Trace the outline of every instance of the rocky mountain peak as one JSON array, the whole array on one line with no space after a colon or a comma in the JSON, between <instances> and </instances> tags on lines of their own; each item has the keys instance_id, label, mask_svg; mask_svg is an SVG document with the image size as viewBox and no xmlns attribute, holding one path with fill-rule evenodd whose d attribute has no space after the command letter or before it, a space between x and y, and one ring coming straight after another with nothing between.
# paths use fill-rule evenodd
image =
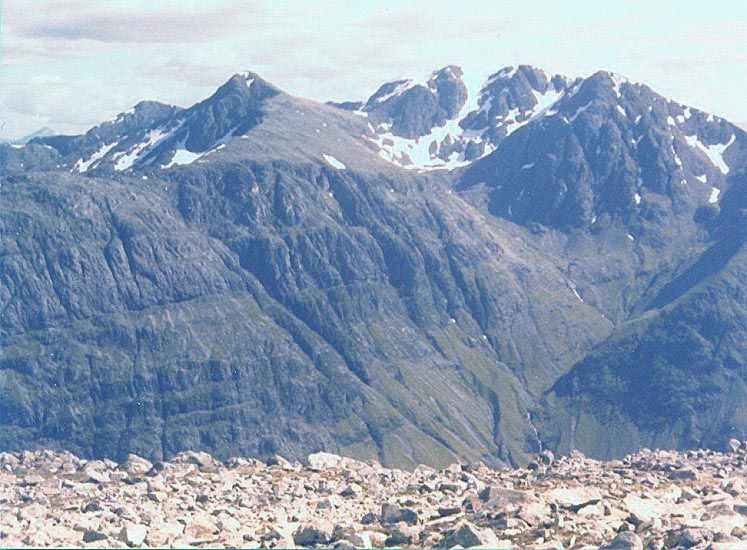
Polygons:
<instances>
[{"instance_id":1,"label":"rocky mountain peak","mask_svg":"<svg viewBox=\"0 0 747 550\"><path fill-rule=\"evenodd\" d=\"M462 79L463 75L463 71L460 67L453 65L449 65L433 73L428 81L428 87L435 93L439 106L445 111L447 119L451 119L456 118L465 104L468 98L468 91Z\"/></svg>"},{"instance_id":2,"label":"rocky mountain peak","mask_svg":"<svg viewBox=\"0 0 747 550\"><path fill-rule=\"evenodd\" d=\"M278 87L267 81L254 72L247 71L242 73L236 73L213 94L207 101L213 100L215 101L234 94L251 98L256 100L260 100L282 93Z\"/></svg>"},{"instance_id":3,"label":"rocky mountain peak","mask_svg":"<svg viewBox=\"0 0 747 550\"><path fill-rule=\"evenodd\" d=\"M569 80L561 75L556 75L549 79L544 71L527 65L521 65L517 68L506 67L489 77L480 91L478 101L478 109L468 114L462 124L463 128L481 132L490 143L495 144L534 118L560 98L567 88Z\"/></svg>"},{"instance_id":4,"label":"rocky mountain peak","mask_svg":"<svg viewBox=\"0 0 747 550\"><path fill-rule=\"evenodd\" d=\"M548 87L552 87L557 90L565 89L572 80L561 74L549 75L542 69L529 65L524 64L517 67L507 66L489 76L480 93L487 93L492 89L499 93L502 89L511 88L528 89L543 93L547 91Z\"/></svg>"},{"instance_id":5,"label":"rocky mountain peak","mask_svg":"<svg viewBox=\"0 0 747 550\"><path fill-rule=\"evenodd\" d=\"M443 126L446 121L457 116L467 100L467 90L462 80L462 70L456 66L447 66L432 73L428 80L424 83L409 79L398 80L384 84L366 101L361 110L367 113L371 121L393 135L407 139L415 139L427 134L435 127Z\"/></svg>"},{"instance_id":6,"label":"rocky mountain peak","mask_svg":"<svg viewBox=\"0 0 747 550\"><path fill-rule=\"evenodd\" d=\"M730 168L728 163L738 164L743 157L744 135L740 129L715 117L666 99L646 86L607 71L599 71L587 78L571 82L560 77L546 78L541 71L506 68L489 79L480 96L481 109L464 122L465 126L483 131L488 136L504 129L489 122L494 119L511 122L506 131L513 136L498 152L471 167L463 181L489 181L495 190L493 201L495 211L522 223L536 222L563 227L593 226L604 215L623 216L630 220L650 215L649 210L662 200L688 203L692 209L707 202L716 203Z\"/></svg>"},{"instance_id":7,"label":"rocky mountain peak","mask_svg":"<svg viewBox=\"0 0 747 550\"><path fill-rule=\"evenodd\" d=\"M440 69L434 70L431 74L429 81L446 80L461 80L463 76L463 71L461 67L457 65L447 65Z\"/></svg>"},{"instance_id":8,"label":"rocky mountain peak","mask_svg":"<svg viewBox=\"0 0 747 550\"><path fill-rule=\"evenodd\" d=\"M412 80L402 80L385 84L362 107L367 113L376 134L375 141L383 158L405 168L427 169L454 168L464 166L492 152L504 138L527 122L558 99L570 82L567 78L559 75L549 78L539 69L526 65L517 68L507 67L490 76L475 97L471 97L464 82L461 67L448 66L434 72L426 84L419 84Z\"/></svg>"},{"instance_id":9,"label":"rocky mountain peak","mask_svg":"<svg viewBox=\"0 0 747 550\"><path fill-rule=\"evenodd\" d=\"M129 133L137 132L150 127L167 119L183 109L178 107L151 100L145 100L139 102L130 108L113 117L88 131L87 135L97 136L103 142L107 142L114 138L122 137Z\"/></svg>"},{"instance_id":10,"label":"rocky mountain peak","mask_svg":"<svg viewBox=\"0 0 747 550\"><path fill-rule=\"evenodd\" d=\"M51 128L45 126L33 132L11 142L14 145L24 145L28 143L34 139L39 138L49 137L57 134L57 132Z\"/></svg>"},{"instance_id":11,"label":"rocky mountain peak","mask_svg":"<svg viewBox=\"0 0 747 550\"><path fill-rule=\"evenodd\" d=\"M401 79L382 84L369 98L364 104L364 110L369 111L376 108L376 104L385 102L392 98L397 97L409 89L417 85L418 85L413 79Z\"/></svg>"},{"instance_id":12,"label":"rocky mountain peak","mask_svg":"<svg viewBox=\"0 0 747 550\"><path fill-rule=\"evenodd\" d=\"M51 148L63 157L58 166L66 167L68 163L66 157L77 157L68 159L74 170L84 172L104 162L106 155L121 143L136 139L163 124L183 110L179 107L155 101L140 101L140 102L112 118L92 128L83 135L73 136L58 135L33 139L30 143L43 145Z\"/></svg>"}]
</instances>

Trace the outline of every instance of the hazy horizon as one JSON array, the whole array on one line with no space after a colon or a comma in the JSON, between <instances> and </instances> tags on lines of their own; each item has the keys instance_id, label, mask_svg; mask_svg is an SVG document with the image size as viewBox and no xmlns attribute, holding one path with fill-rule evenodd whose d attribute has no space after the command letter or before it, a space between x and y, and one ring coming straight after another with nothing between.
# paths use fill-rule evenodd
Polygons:
<instances>
[{"instance_id":1,"label":"hazy horizon","mask_svg":"<svg viewBox=\"0 0 747 550\"><path fill-rule=\"evenodd\" d=\"M747 121L747 106L736 100L747 86L747 61L742 38L747 32L747 7L736 1L705 5L687 1L676 4L632 2L618 8L586 2L572 2L559 6L545 1L530 7L505 3L372 3L363 5L324 1L311 7L299 2L256 3L252 2L138 1L100 3L87 0L66 3L6 1L2 3L2 67L0 104L3 114L1 139L16 139L46 126L60 133L79 133L145 99L186 106L206 97L233 73L250 69L292 94L320 101L366 99L381 83L403 77L421 78L447 64L461 65L468 76L481 78L507 65L529 64L573 77L586 76L604 68L649 85L662 95L744 125Z\"/></svg>"}]
</instances>

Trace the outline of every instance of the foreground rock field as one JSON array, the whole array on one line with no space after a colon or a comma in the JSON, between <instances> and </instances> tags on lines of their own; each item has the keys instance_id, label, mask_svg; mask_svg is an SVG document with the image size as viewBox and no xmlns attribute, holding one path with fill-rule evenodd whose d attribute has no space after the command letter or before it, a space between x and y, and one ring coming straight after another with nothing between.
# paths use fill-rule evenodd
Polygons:
<instances>
[{"instance_id":1,"label":"foreground rock field","mask_svg":"<svg viewBox=\"0 0 747 550\"><path fill-rule=\"evenodd\" d=\"M132 454L125 463L79 459L71 454L46 451L0 454L0 546L175 547L394 547L409 546L530 548L747 548L747 446L733 439L728 453L705 450L681 452L643 450L620 461L599 462L577 454L556 459L548 451L524 469L491 469L482 464L454 465L439 471L423 465L410 472L321 453L310 455L306 466L274 457L266 463L250 459L231 459L224 464L201 452L181 453L169 462L153 464Z\"/></svg>"}]
</instances>

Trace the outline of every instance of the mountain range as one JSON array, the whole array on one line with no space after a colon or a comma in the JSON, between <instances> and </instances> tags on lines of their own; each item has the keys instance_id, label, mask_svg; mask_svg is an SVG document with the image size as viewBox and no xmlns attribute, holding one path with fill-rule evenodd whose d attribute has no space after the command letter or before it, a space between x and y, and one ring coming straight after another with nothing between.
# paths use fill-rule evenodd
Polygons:
<instances>
[{"instance_id":1,"label":"mountain range","mask_svg":"<svg viewBox=\"0 0 747 550\"><path fill-rule=\"evenodd\" d=\"M12 141L8 141L9 144L17 145L24 145L36 138L53 136L57 133L52 129L48 127L43 127L31 133Z\"/></svg>"},{"instance_id":2,"label":"mountain range","mask_svg":"<svg viewBox=\"0 0 747 550\"><path fill-rule=\"evenodd\" d=\"M383 84L368 99L325 104L291 96L252 72L236 74L205 100L185 109L147 100L78 136L37 136L24 145L0 144L0 449L65 448L86 456L121 458L132 452L159 460L187 449L230 455L303 457L320 449L397 466L479 459L492 464L519 464L543 448L566 454L573 448L598 458L617 458L644 446L680 448L723 445L731 436L745 440L747 384L747 252L747 133L726 120L667 99L647 86L603 70L585 78L569 78L525 65L498 70L477 90L469 90L459 66L435 70L426 81L399 80Z\"/></svg>"}]
</instances>

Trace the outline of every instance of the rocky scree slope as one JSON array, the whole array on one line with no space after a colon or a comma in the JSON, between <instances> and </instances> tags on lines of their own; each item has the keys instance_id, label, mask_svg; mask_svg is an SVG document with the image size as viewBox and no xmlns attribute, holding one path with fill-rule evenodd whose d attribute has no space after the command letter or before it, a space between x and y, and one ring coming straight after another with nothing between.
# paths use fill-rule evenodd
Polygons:
<instances>
[{"instance_id":1,"label":"rocky scree slope","mask_svg":"<svg viewBox=\"0 0 747 550\"><path fill-rule=\"evenodd\" d=\"M743 443L732 439L729 453L699 450L685 453L643 450L610 463L590 460L577 451L556 460L547 450L525 468L493 470L481 463L454 464L439 470L421 464L410 471L384 468L376 462L361 462L326 453L309 454L304 464L273 456L264 463L255 459L232 458L222 463L206 453L185 452L164 463L153 463L131 454L120 464L107 460L83 460L69 453L38 452L0 453L0 490L4 504L10 508L0 529L3 546L166 547L294 547L377 548L410 546L448 548L463 547L562 549L597 547L606 549L681 548L742 549L747 539L746 469L747 452Z\"/></svg>"}]
</instances>

